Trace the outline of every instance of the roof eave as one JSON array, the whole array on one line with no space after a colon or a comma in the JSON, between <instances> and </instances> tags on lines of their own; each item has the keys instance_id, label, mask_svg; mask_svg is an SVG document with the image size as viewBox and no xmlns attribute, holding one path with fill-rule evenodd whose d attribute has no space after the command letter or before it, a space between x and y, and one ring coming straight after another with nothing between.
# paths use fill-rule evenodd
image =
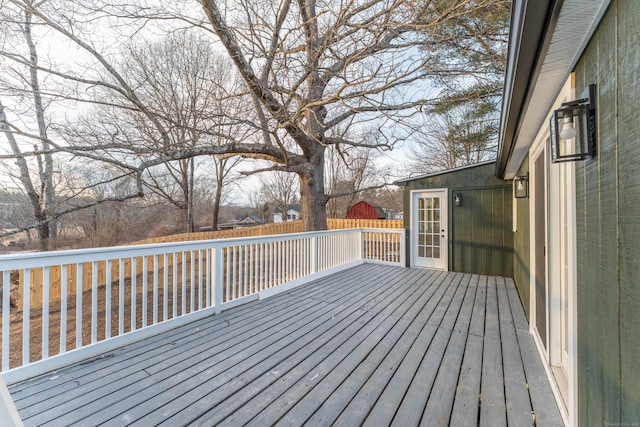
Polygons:
<instances>
[{"instance_id":1,"label":"roof eave","mask_svg":"<svg viewBox=\"0 0 640 427\"><path fill-rule=\"evenodd\" d=\"M512 179L516 174L537 135L542 128L564 84L574 69L608 7L612 0L591 0L587 2L560 0L514 0L505 85L500 131L498 154L496 165L496 177L503 179Z\"/></svg>"},{"instance_id":2,"label":"roof eave","mask_svg":"<svg viewBox=\"0 0 640 427\"><path fill-rule=\"evenodd\" d=\"M554 18L560 7L561 0L514 0L511 13L511 21L501 121L498 154L496 161L496 176L502 179L515 140L517 136L517 131L521 116L528 102L529 95L537 77L542 63L541 59L550 39L551 30L555 22Z\"/></svg>"}]
</instances>

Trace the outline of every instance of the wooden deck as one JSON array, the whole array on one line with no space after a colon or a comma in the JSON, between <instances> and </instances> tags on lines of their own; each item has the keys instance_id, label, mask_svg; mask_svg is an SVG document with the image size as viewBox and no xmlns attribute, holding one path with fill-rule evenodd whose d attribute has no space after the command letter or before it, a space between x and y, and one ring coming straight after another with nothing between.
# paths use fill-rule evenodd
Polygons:
<instances>
[{"instance_id":1,"label":"wooden deck","mask_svg":"<svg viewBox=\"0 0 640 427\"><path fill-rule=\"evenodd\" d=\"M549 427L563 424L542 365L537 354L515 287L510 279L465 274L364 264L265 300L253 302L36 379L10 386L10 391L25 425L137 425L141 426L162 425L318 425L479 426L534 425Z\"/></svg>"}]
</instances>

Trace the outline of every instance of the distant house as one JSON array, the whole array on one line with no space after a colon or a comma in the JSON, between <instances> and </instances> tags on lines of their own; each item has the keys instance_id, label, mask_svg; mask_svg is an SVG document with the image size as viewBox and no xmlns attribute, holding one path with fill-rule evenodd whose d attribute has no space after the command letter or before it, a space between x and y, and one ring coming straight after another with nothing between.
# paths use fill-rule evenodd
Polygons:
<instances>
[{"instance_id":1,"label":"distant house","mask_svg":"<svg viewBox=\"0 0 640 427\"><path fill-rule=\"evenodd\" d=\"M301 215L301 207L298 205L287 205L286 221L291 221L300 219ZM283 215L281 207L277 207L274 211L274 215L273 222L278 223L283 222Z\"/></svg>"},{"instance_id":2,"label":"distant house","mask_svg":"<svg viewBox=\"0 0 640 427\"><path fill-rule=\"evenodd\" d=\"M261 218L257 216L253 215L249 215L244 217L237 221L236 226L236 228L250 227L265 224L265 221Z\"/></svg>"},{"instance_id":3,"label":"distant house","mask_svg":"<svg viewBox=\"0 0 640 427\"><path fill-rule=\"evenodd\" d=\"M387 214L384 209L378 206L374 206L365 201L360 201L352 206L347 213L347 219L387 219Z\"/></svg>"}]
</instances>

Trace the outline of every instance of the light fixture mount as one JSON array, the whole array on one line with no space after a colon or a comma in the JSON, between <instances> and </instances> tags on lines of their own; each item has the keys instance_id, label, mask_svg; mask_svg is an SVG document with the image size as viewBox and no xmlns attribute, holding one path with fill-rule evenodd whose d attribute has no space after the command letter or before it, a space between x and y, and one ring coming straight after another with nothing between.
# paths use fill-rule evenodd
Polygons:
<instances>
[{"instance_id":1,"label":"light fixture mount","mask_svg":"<svg viewBox=\"0 0 640 427\"><path fill-rule=\"evenodd\" d=\"M550 133L552 157L552 162L556 163L561 162L577 161L596 156L596 84L590 84L581 99L563 103L560 108L554 111L550 120Z\"/></svg>"}]
</instances>

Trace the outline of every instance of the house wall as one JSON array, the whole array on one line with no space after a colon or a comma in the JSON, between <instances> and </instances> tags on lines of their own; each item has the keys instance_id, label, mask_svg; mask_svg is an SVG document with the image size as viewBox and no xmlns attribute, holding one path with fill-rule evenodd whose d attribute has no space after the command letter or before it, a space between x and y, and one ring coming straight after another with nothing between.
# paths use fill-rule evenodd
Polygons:
<instances>
[{"instance_id":1,"label":"house wall","mask_svg":"<svg viewBox=\"0 0 640 427\"><path fill-rule=\"evenodd\" d=\"M579 96L588 84L597 83L597 157L577 164L577 206L578 288L577 301L579 366L578 370L579 414L581 425L640 425L640 95L640 2L636 0L614 0L576 67L576 92Z\"/></svg>"},{"instance_id":2,"label":"house wall","mask_svg":"<svg viewBox=\"0 0 640 427\"><path fill-rule=\"evenodd\" d=\"M448 210L449 214L449 270L453 271L500 276L513 277L512 189L511 183L495 178L495 164L491 163L414 180L407 183L404 193L405 228L410 229L412 213L410 209L411 190L449 188ZM462 206L453 206L452 196L461 192L463 200ZM410 249L410 232L407 241Z\"/></svg>"},{"instance_id":3,"label":"house wall","mask_svg":"<svg viewBox=\"0 0 640 427\"><path fill-rule=\"evenodd\" d=\"M531 261L530 256L530 226L529 197L525 198L515 199L515 219L516 229L513 236L514 242L513 276L527 319L530 320L530 265ZM529 172L528 155L517 174L519 176L526 176Z\"/></svg>"}]
</instances>

